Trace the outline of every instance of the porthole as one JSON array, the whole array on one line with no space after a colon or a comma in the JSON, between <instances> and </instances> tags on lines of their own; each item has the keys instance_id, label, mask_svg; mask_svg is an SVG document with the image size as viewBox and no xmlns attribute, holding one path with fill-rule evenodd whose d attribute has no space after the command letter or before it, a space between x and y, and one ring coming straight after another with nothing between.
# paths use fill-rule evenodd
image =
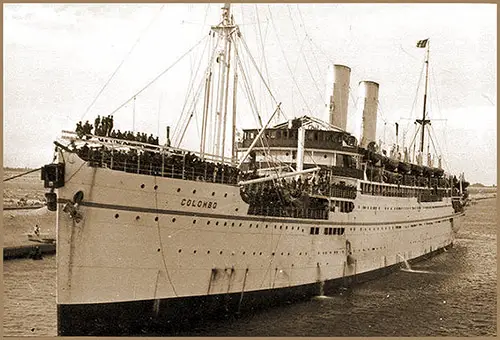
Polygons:
<instances>
[{"instance_id":1,"label":"porthole","mask_svg":"<svg viewBox=\"0 0 500 340\"><path fill-rule=\"evenodd\" d=\"M157 252L160 252L162 250L159 248L158 247Z\"/></svg>"},{"instance_id":2,"label":"porthole","mask_svg":"<svg viewBox=\"0 0 500 340\"><path fill-rule=\"evenodd\" d=\"M207 254L210 254L210 250L209 251L208 249Z\"/></svg>"},{"instance_id":3,"label":"porthole","mask_svg":"<svg viewBox=\"0 0 500 340\"><path fill-rule=\"evenodd\" d=\"M157 215L155 218L155 221L158 221L159 219Z\"/></svg>"},{"instance_id":4,"label":"porthole","mask_svg":"<svg viewBox=\"0 0 500 340\"><path fill-rule=\"evenodd\" d=\"M281 230L283 226L280 226L280 230Z\"/></svg>"},{"instance_id":5,"label":"porthole","mask_svg":"<svg viewBox=\"0 0 500 340\"><path fill-rule=\"evenodd\" d=\"M239 209L240 208L235 208L236 213Z\"/></svg>"},{"instance_id":6,"label":"porthole","mask_svg":"<svg viewBox=\"0 0 500 340\"><path fill-rule=\"evenodd\" d=\"M234 222L230 225L233 227L234 227L235 223Z\"/></svg>"},{"instance_id":7,"label":"porthole","mask_svg":"<svg viewBox=\"0 0 500 340\"><path fill-rule=\"evenodd\" d=\"M246 253L244 250L242 254L245 255Z\"/></svg>"},{"instance_id":8,"label":"porthole","mask_svg":"<svg viewBox=\"0 0 500 340\"><path fill-rule=\"evenodd\" d=\"M114 216L115 218L119 218L119 214L115 214Z\"/></svg>"},{"instance_id":9,"label":"porthole","mask_svg":"<svg viewBox=\"0 0 500 340\"><path fill-rule=\"evenodd\" d=\"M227 222L224 222L224 226L227 226Z\"/></svg>"},{"instance_id":10,"label":"porthole","mask_svg":"<svg viewBox=\"0 0 500 340\"><path fill-rule=\"evenodd\" d=\"M172 222L175 222L176 220L176 218L172 218Z\"/></svg>"},{"instance_id":11,"label":"porthole","mask_svg":"<svg viewBox=\"0 0 500 340\"><path fill-rule=\"evenodd\" d=\"M250 224L249 227L251 228L253 224Z\"/></svg>"},{"instance_id":12,"label":"porthole","mask_svg":"<svg viewBox=\"0 0 500 340\"><path fill-rule=\"evenodd\" d=\"M259 255L262 255L262 252L259 252Z\"/></svg>"},{"instance_id":13,"label":"porthole","mask_svg":"<svg viewBox=\"0 0 500 340\"><path fill-rule=\"evenodd\" d=\"M224 197L227 197L227 193L226 194L225 192Z\"/></svg>"},{"instance_id":14,"label":"porthole","mask_svg":"<svg viewBox=\"0 0 500 340\"><path fill-rule=\"evenodd\" d=\"M178 253L181 253L182 250L180 249L179 248Z\"/></svg>"},{"instance_id":15,"label":"porthole","mask_svg":"<svg viewBox=\"0 0 500 340\"><path fill-rule=\"evenodd\" d=\"M180 192L182 190L179 188L178 187L177 192Z\"/></svg>"},{"instance_id":16,"label":"porthole","mask_svg":"<svg viewBox=\"0 0 500 340\"><path fill-rule=\"evenodd\" d=\"M325 160L327 157L327 155L324 155Z\"/></svg>"},{"instance_id":17,"label":"porthole","mask_svg":"<svg viewBox=\"0 0 500 340\"><path fill-rule=\"evenodd\" d=\"M193 224L196 224L196 220L193 220Z\"/></svg>"},{"instance_id":18,"label":"porthole","mask_svg":"<svg viewBox=\"0 0 500 340\"><path fill-rule=\"evenodd\" d=\"M196 254L197 250L194 250L193 253Z\"/></svg>"},{"instance_id":19,"label":"porthole","mask_svg":"<svg viewBox=\"0 0 500 340\"><path fill-rule=\"evenodd\" d=\"M139 220L140 218L140 216L136 216L136 220Z\"/></svg>"},{"instance_id":20,"label":"porthole","mask_svg":"<svg viewBox=\"0 0 500 340\"><path fill-rule=\"evenodd\" d=\"M196 190L197 189L193 190L193 194L197 193L196 192Z\"/></svg>"},{"instance_id":21,"label":"porthole","mask_svg":"<svg viewBox=\"0 0 500 340\"><path fill-rule=\"evenodd\" d=\"M145 184L141 184L141 186L139 187L144 188L145 186Z\"/></svg>"},{"instance_id":22,"label":"porthole","mask_svg":"<svg viewBox=\"0 0 500 340\"><path fill-rule=\"evenodd\" d=\"M223 252L222 249L219 253L220 254L224 253Z\"/></svg>"},{"instance_id":23,"label":"porthole","mask_svg":"<svg viewBox=\"0 0 500 340\"><path fill-rule=\"evenodd\" d=\"M272 256L275 256L275 252L272 252Z\"/></svg>"},{"instance_id":24,"label":"porthole","mask_svg":"<svg viewBox=\"0 0 500 340\"><path fill-rule=\"evenodd\" d=\"M207 225L211 224L210 223L210 221L207 221Z\"/></svg>"},{"instance_id":25,"label":"porthole","mask_svg":"<svg viewBox=\"0 0 500 340\"><path fill-rule=\"evenodd\" d=\"M240 228L242 225L242 223L239 223Z\"/></svg>"},{"instance_id":26,"label":"porthole","mask_svg":"<svg viewBox=\"0 0 500 340\"><path fill-rule=\"evenodd\" d=\"M216 195L215 194L215 192L212 192L212 196Z\"/></svg>"},{"instance_id":27,"label":"porthole","mask_svg":"<svg viewBox=\"0 0 500 340\"><path fill-rule=\"evenodd\" d=\"M158 185L155 185L154 188L154 190L157 190L158 189Z\"/></svg>"},{"instance_id":28,"label":"porthole","mask_svg":"<svg viewBox=\"0 0 500 340\"><path fill-rule=\"evenodd\" d=\"M217 220L216 225L219 225L219 222Z\"/></svg>"},{"instance_id":29,"label":"porthole","mask_svg":"<svg viewBox=\"0 0 500 340\"><path fill-rule=\"evenodd\" d=\"M285 229L288 230L288 226L287 225Z\"/></svg>"},{"instance_id":30,"label":"porthole","mask_svg":"<svg viewBox=\"0 0 500 340\"><path fill-rule=\"evenodd\" d=\"M257 229L259 227L257 223L256 226Z\"/></svg>"},{"instance_id":31,"label":"porthole","mask_svg":"<svg viewBox=\"0 0 500 340\"><path fill-rule=\"evenodd\" d=\"M253 252L253 255L256 255L256 252Z\"/></svg>"},{"instance_id":32,"label":"porthole","mask_svg":"<svg viewBox=\"0 0 500 340\"><path fill-rule=\"evenodd\" d=\"M266 224L265 228L268 228L268 225Z\"/></svg>"}]
</instances>

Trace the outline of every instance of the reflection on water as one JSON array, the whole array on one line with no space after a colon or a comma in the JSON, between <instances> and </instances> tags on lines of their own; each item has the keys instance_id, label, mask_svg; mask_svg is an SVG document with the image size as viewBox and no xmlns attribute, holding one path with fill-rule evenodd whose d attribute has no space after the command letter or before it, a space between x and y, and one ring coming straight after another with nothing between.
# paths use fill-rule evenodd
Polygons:
<instances>
[{"instance_id":1,"label":"reflection on water","mask_svg":"<svg viewBox=\"0 0 500 340\"><path fill-rule=\"evenodd\" d=\"M495 336L496 332L496 200L485 200L470 208L453 248L427 261L419 263L385 277L345 290L341 290L330 296L319 296L305 302L279 307L242 318L228 320L224 322L195 325L190 330L175 335L196 336L446 336ZM5 336L33 335L40 336L56 336L55 275L55 256L50 256L41 261L15 260L4 262L4 294L5 298L4 331Z\"/></svg>"}]
</instances>

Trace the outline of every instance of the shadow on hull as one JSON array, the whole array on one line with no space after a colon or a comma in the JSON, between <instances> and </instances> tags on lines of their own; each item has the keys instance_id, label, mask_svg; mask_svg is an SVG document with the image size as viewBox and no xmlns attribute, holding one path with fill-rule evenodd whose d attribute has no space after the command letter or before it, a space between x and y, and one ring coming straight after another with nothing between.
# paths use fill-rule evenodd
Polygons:
<instances>
[{"instance_id":1,"label":"shadow on hull","mask_svg":"<svg viewBox=\"0 0 500 340\"><path fill-rule=\"evenodd\" d=\"M329 294L334 294L340 289L372 280L384 276L401 268L401 263L353 276L298 286L254 292L236 293L189 297L139 301L95 304L61 304L57 306L58 324L58 336L128 336L153 335L169 336L190 328L197 323L226 320L236 317L242 317L263 309L306 300L318 295ZM409 261L409 263L415 263L429 258L444 251L447 247L438 249Z\"/></svg>"}]
</instances>

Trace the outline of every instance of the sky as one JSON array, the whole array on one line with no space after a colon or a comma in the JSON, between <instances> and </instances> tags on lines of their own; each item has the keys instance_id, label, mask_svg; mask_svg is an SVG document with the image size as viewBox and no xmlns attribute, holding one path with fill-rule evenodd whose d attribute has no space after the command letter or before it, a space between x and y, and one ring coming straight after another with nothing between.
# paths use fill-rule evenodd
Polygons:
<instances>
[{"instance_id":1,"label":"sky","mask_svg":"<svg viewBox=\"0 0 500 340\"><path fill-rule=\"evenodd\" d=\"M430 64L428 110L437 151L444 159L445 170L455 173L463 172L471 183L496 184L497 173L496 112L496 4L237 4L232 6L232 12L254 59L277 101L282 103L283 116L279 120L308 115L326 119L325 105L331 84L331 64L341 64L351 67L350 96L347 129L359 139L360 119L358 100L358 83L364 79L380 83L377 137L386 147L395 142L395 122L400 126L399 142L408 145L414 134L414 120L422 115L424 49L415 48L419 39L430 38ZM211 26L219 22L221 4L4 4L4 155L4 166L21 167L39 167L52 161L54 145L62 130L74 130L76 123L114 112L115 128L152 133L164 141L167 124L179 136L186 99L188 108L194 99L185 93L199 88L197 81L204 69L197 59L208 60L207 36ZM248 57L244 62L262 120L267 121L275 107ZM238 129L256 127L256 120L243 93L243 85L237 85L244 98L238 100ZM180 146L195 149L199 147L200 115L198 108ZM132 100L135 94L165 69L166 73ZM175 62L192 48L192 52Z\"/></svg>"}]
</instances>

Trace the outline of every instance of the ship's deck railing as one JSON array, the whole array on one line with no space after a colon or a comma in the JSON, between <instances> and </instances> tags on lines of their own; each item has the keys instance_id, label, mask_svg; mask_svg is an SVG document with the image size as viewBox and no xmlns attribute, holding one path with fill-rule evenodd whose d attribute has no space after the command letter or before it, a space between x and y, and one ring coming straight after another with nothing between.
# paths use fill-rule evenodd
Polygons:
<instances>
[{"instance_id":1,"label":"ship's deck railing","mask_svg":"<svg viewBox=\"0 0 500 340\"><path fill-rule=\"evenodd\" d=\"M165 145L157 145L123 139L87 134L80 138L75 132L64 130L63 129L61 139L70 141L70 142L95 146L102 146L110 148L110 149L125 150L147 151L162 154L170 154L183 155L189 153L194 155L204 160L214 162L220 162L224 164L231 164L231 158L226 157L222 158L221 156L206 153L202 154L197 152Z\"/></svg>"},{"instance_id":2,"label":"ship's deck railing","mask_svg":"<svg viewBox=\"0 0 500 340\"><path fill-rule=\"evenodd\" d=\"M285 217L300 218L328 220L328 211L324 209L316 208L307 208L285 207L281 207L271 206L262 204L260 205L249 205L248 215L265 216Z\"/></svg>"},{"instance_id":3,"label":"ship's deck railing","mask_svg":"<svg viewBox=\"0 0 500 340\"><path fill-rule=\"evenodd\" d=\"M204 162L193 163L187 162L185 156L175 154L171 155L164 154L160 155L162 159L150 159L147 161L138 156L130 157L126 154L117 157L115 150L99 151L101 150L92 150L89 148L87 155L82 149L77 150L78 155L92 167L98 167L138 174L150 175L188 180L193 180L207 182L214 182L218 183L236 185L242 176L242 173L221 165L215 165L214 163Z\"/></svg>"}]
</instances>

